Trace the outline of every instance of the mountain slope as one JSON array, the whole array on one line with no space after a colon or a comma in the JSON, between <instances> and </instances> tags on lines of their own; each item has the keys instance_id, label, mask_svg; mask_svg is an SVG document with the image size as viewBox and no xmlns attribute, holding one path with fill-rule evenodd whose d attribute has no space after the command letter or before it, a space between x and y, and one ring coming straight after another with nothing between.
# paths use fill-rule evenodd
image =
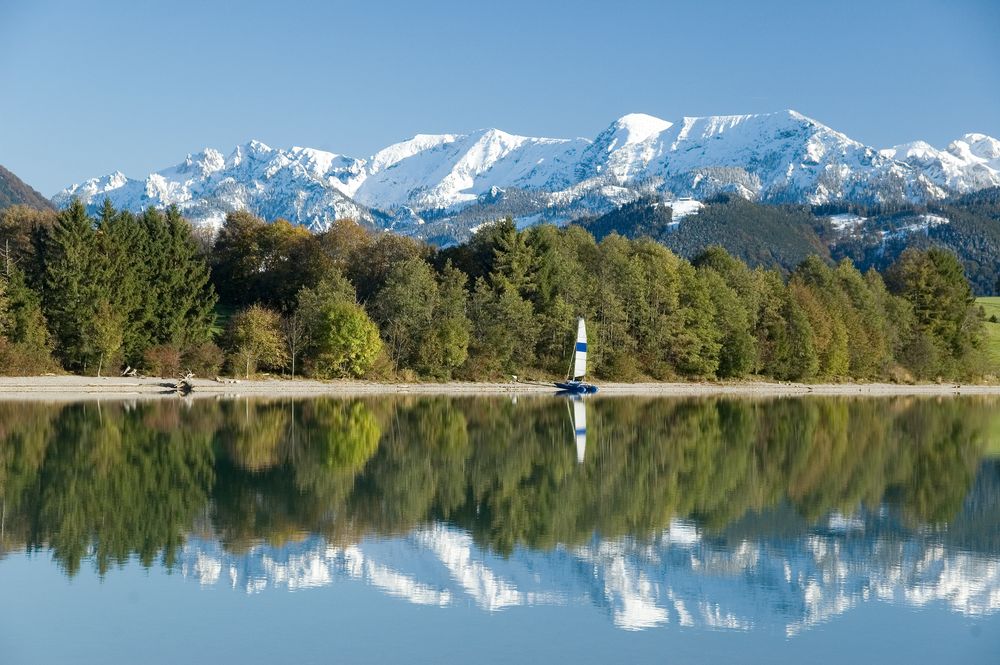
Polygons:
<instances>
[{"instance_id":1,"label":"mountain slope","mask_svg":"<svg viewBox=\"0 0 1000 665\"><path fill-rule=\"evenodd\" d=\"M810 254L830 259L830 250L820 235L825 223L803 206L779 205L761 205L736 196L721 195L709 201L695 213L679 216L666 204L642 200L627 205L599 217L582 221L581 225L600 239L613 232L629 237L650 236L686 258L692 259L711 245L720 245L752 266L760 265L792 270ZM686 201L674 201L672 206L682 209Z\"/></svg>"},{"instance_id":2,"label":"mountain slope","mask_svg":"<svg viewBox=\"0 0 1000 665\"><path fill-rule=\"evenodd\" d=\"M95 208L108 196L115 205L132 209L177 204L194 222L218 225L228 211L244 207L267 219L282 217L318 230L337 217L349 216L381 226L443 241L464 237L474 226L501 213L515 215L521 224L549 221L563 222L587 215L599 215L648 195L668 202L680 197L709 198L718 194L734 194L759 202L817 204L849 202L867 204L926 203L1000 184L1000 141L981 134L968 134L942 151L916 143L879 152L794 111L755 115L686 117L675 123L644 114L626 114L591 140L525 137L491 129L466 134L418 135L361 159L308 148L274 149L254 140L237 148L227 157L212 148L190 156L180 164L136 180L117 173L66 188L52 199L60 207L76 196Z\"/></svg>"},{"instance_id":3,"label":"mountain slope","mask_svg":"<svg viewBox=\"0 0 1000 665\"><path fill-rule=\"evenodd\" d=\"M51 209L52 205L45 197L25 183L13 173L0 165L0 210L15 205L23 205L38 209L45 210Z\"/></svg>"}]
</instances>

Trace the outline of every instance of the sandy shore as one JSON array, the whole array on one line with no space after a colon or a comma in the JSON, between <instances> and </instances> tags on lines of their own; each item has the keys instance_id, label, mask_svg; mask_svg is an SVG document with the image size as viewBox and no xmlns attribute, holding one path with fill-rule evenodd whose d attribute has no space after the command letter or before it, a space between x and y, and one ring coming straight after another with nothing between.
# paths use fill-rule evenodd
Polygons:
<instances>
[{"instance_id":1,"label":"sandy shore","mask_svg":"<svg viewBox=\"0 0 1000 665\"><path fill-rule=\"evenodd\" d=\"M192 397L228 397L251 396L267 397L341 395L410 394L468 395L551 394L556 390L551 385L538 383L496 383L474 382L422 383L381 383L360 381L260 380L219 381L195 378ZM600 395L695 396L723 395L762 396L847 395L866 396L989 394L1000 395L1000 385L923 384L913 385L879 384L813 384L758 382L692 382L688 383L600 383ZM157 378L41 376L37 377L0 377L0 401L20 399L54 401L96 398L173 397L177 394L172 388L174 380Z\"/></svg>"}]
</instances>

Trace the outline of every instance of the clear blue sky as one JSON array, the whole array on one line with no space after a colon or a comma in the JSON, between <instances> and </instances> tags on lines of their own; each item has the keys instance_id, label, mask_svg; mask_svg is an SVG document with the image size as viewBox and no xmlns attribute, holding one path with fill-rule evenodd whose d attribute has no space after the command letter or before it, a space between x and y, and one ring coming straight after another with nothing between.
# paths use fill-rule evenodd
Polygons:
<instances>
[{"instance_id":1,"label":"clear blue sky","mask_svg":"<svg viewBox=\"0 0 1000 665\"><path fill-rule=\"evenodd\" d=\"M414 133L461 132L489 126L529 135L593 137L614 119L628 112L645 112L669 119L692 115L763 112L792 107L877 148L922 137L940 147L970 130L1000 135L1000 4L997 0L735 1L587 1L429 2L163 1L56 2L47 0L0 0L0 161L47 196L73 182L119 169L134 177L177 163L188 153L209 145L226 151L253 137L275 146L307 145L361 157Z\"/></svg>"}]
</instances>

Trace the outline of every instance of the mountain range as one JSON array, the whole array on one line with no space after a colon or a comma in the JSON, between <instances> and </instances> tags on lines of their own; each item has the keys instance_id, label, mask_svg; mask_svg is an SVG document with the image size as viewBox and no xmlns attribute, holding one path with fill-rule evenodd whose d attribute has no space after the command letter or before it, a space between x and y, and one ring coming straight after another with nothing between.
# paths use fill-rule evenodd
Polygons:
<instances>
[{"instance_id":1,"label":"mountain range","mask_svg":"<svg viewBox=\"0 0 1000 665\"><path fill-rule=\"evenodd\" d=\"M674 122L639 113L621 117L594 138L557 139L517 136L493 128L465 134L418 135L361 159L305 147L273 148L255 140L239 146L227 155L211 148L189 155L175 166L135 179L118 172L67 187L51 199L60 208L77 196L94 210L107 198L118 207L135 210L176 204L194 223L219 226L229 211L244 208L266 219L284 218L320 231L337 218L351 217L368 224L426 238L459 239L478 223L509 214L525 225L542 221L564 222L583 216L603 214L623 204L651 195L667 202L689 197L699 201L725 192L763 203L853 204L924 203L1000 185L1000 140L981 134L967 134L940 150L920 141L877 151L793 110L767 114L689 117Z\"/></svg>"}]
</instances>

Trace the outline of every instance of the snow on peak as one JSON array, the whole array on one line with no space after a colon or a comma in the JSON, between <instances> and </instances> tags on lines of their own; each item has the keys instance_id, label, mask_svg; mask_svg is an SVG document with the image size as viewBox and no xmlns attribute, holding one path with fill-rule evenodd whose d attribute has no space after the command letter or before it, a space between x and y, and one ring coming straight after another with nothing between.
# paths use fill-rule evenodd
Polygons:
<instances>
[{"instance_id":1,"label":"snow on peak","mask_svg":"<svg viewBox=\"0 0 1000 665\"><path fill-rule=\"evenodd\" d=\"M882 155L919 169L920 173L944 192L963 193L989 187L1000 185L1000 141L983 134L967 134L960 139L954 141L943 151L923 141L915 141L880 151Z\"/></svg>"},{"instance_id":2,"label":"snow on peak","mask_svg":"<svg viewBox=\"0 0 1000 665\"><path fill-rule=\"evenodd\" d=\"M463 137L452 134L417 134L411 139L391 145L377 152L370 160L369 169L371 173L376 173L392 166L403 160L429 150L433 150L447 144L452 143Z\"/></svg>"},{"instance_id":3,"label":"snow on peak","mask_svg":"<svg viewBox=\"0 0 1000 665\"><path fill-rule=\"evenodd\" d=\"M616 143L621 146L640 143L663 132L671 126L671 122L644 113L631 113L623 116L614 122L615 136L621 141Z\"/></svg>"},{"instance_id":4,"label":"snow on peak","mask_svg":"<svg viewBox=\"0 0 1000 665\"><path fill-rule=\"evenodd\" d=\"M936 149L928 143L921 140L917 140L880 150L879 153L888 158L903 161L910 159L925 159L929 157L938 158L940 151Z\"/></svg>"},{"instance_id":5,"label":"snow on peak","mask_svg":"<svg viewBox=\"0 0 1000 665\"><path fill-rule=\"evenodd\" d=\"M107 182L105 188L109 190L118 188L126 184L128 179L123 172L117 170L108 176L107 177Z\"/></svg>"},{"instance_id":6,"label":"snow on peak","mask_svg":"<svg viewBox=\"0 0 1000 665\"><path fill-rule=\"evenodd\" d=\"M179 165L177 169L179 173L195 173L205 176L225 168L225 158L221 152L212 148L206 148L198 153L188 154L183 163Z\"/></svg>"},{"instance_id":7,"label":"snow on peak","mask_svg":"<svg viewBox=\"0 0 1000 665\"><path fill-rule=\"evenodd\" d=\"M969 145L972 153L979 157L986 159L995 159L1000 157L1000 140L984 134L978 133L970 133L963 136L963 140Z\"/></svg>"},{"instance_id":8,"label":"snow on peak","mask_svg":"<svg viewBox=\"0 0 1000 665\"><path fill-rule=\"evenodd\" d=\"M1000 171L1000 140L984 134L976 133L970 133L951 143L948 147L948 152L971 165L983 165L995 171Z\"/></svg>"}]
</instances>

